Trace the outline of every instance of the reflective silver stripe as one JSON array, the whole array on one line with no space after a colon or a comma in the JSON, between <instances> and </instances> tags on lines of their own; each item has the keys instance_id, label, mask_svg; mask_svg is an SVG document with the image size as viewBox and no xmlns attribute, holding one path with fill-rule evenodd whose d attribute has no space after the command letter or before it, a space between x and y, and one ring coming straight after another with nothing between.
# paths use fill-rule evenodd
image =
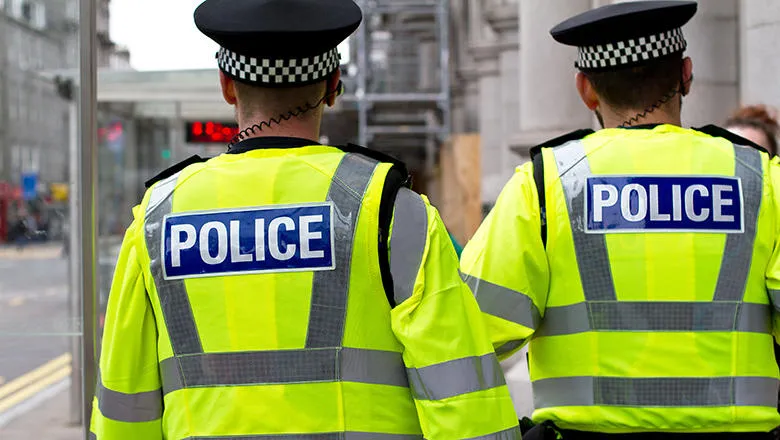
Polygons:
<instances>
[{"instance_id":1,"label":"reflective silver stripe","mask_svg":"<svg viewBox=\"0 0 780 440\"><path fill-rule=\"evenodd\" d=\"M735 163L735 176L740 178L743 195L743 212L744 234L728 234L723 254L722 261L714 297L714 301L742 301L751 265L759 212L763 193L763 173L761 153L753 148L734 145Z\"/></svg>"},{"instance_id":2,"label":"reflective silver stripe","mask_svg":"<svg viewBox=\"0 0 780 440\"><path fill-rule=\"evenodd\" d=\"M386 351L349 348L341 348L340 368L341 380L349 382L353 382L406 387L410 387L401 353Z\"/></svg>"},{"instance_id":3,"label":"reflective silver stripe","mask_svg":"<svg viewBox=\"0 0 780 440\"><path fill-rule=\"evenodd\" d=\"M584 233L585 226L584 201L586 186L586 180L592 173L581 141L574 141L552 149L554 154L567 203L576 256L585 299L589 301L617 300L616 296L606 244L606 234L588 234Z\"/></svg>"},{"instance_id":4,"label":"reflective silver stripe","mask_svg":"<svg viewBox=\"0 0 780 440\"><path fill-rule=\"evenodd\" d=\"M412 296L423 257L428 234L428 223L427 208L421 196L406 188L401 188L397 195L394 208L394 220L392 234L390 241L390 268L392 276L394 289L394 297L396 304L400 304Z\"/></svg>"},{"instance_id":5,"label":"reflective silver stripe","mask_svg":"<svg viewBox=\"0 0 780 440\"><path fill-rule=\"evenodd\" d=\"M503 373L495 353L491 353L483 356L464 358L420 368L408 368L407 372L411 389L417 399L422 400L440 400L460 395L494 388L505 385L505 381Z\"/></svg>"},{"instance_id":6,"label":"reflective silver stripe","mask_svg":"<svg viewBox=\"0 0 780 440\"><path fill-rule=\"evenodd\" d=\"M354 235L364 195L378 163L361 155L355 154L345 154L332 180L327 199L335 205L334 226L334 270L315 272L313 281L310 313L306 344L307 348L339 347L342 343L346 313Z\"/></svg>"},{"instance_id":7,"label":"reflective silver stripe","mask_svg":"<svg viewBox=\"0 0 780 440\"><path fill-rule=\"evenodd\" d=\"M726 302L669 302L647 301L615 301L613 302L583 302L566 306L548 307L545 312L545 319L537 333L537 337L573 334L590 331L734 331L761 333L771 333L771 308L766 304Z\"/></svg>"},{"instance_id":8,"label":"reflective silver stripe","mask_svg":"<svg viewBox=\"0 0 780 440\"><path fill-rule=\"evenodd\" d=\"M147 422L157 420L162 417L163 407L163 398L162 391L158 389L154 391L130 394L121 393L106 388L99 379L97 384L96 395L98 402L100 413L105 417L115 421L132 423Z\"/></svg>"},{"instance_id":9,"label":"reflective silver stripe","mask_svg":"<svg viewBox=\"0 0 780 440\"><path fill-rule=\"evenodd\" d=\"M541 320L541 315L531 299L527 295L487 281L468 275L463 274L463 279L471 289L476 298L482 312L522 325L533 330L537 329Z\"/></svg>"},{"instance_id":10,"label":"reflective silver stripe","mask_svg":"<svg viewBox=\"0 0 780 440\"><path fill-rule=\"evenodd\" d=\"M491 434L486 435L472 438L467 440L521 440L521 431L519 426Z\"/></svg>"},{"instance_id":11,"label":"reflective silver stripe","mask_svg":"<svg viewBox=\"0 0 780 440\"><path fill-rule=\"evenodd\" d=\"M185 286L184 280L165 280L163 274L162 236L163 221L164 217L172 212L172 200L179 173L158 183L152 190L146 213L145 223L146 243L151 263L150 269L158 294L166 327L168 331L173 351L175 355L198 353L203 351L199 335L195 323L191 306Z\"/></svg>"},{"instance_id":12,"label":"reflective silver stripe","mask_svg":"<svg viewBox=\"0 0 780 440\"><path fill-rule=\"evenodd\" d=\"M768 293L770 298L771 303L776 311L780 312L780 290L768 289Z\"/></svg>"},{"instance_id":13,"label":"reflective silver stripe","mask_svg":"<svg viewBox=\"0 0 780 440\"><path fill-rule=\"evenodd\" d=\"M164 360L159 364L165 394L186 388L316 382L341 381L408 387L408 381L404 367L401 353L375 350L348 348L328 348L324 349L313 349L227 353L208 353L173 357Z\"/></svg>"},{"instance_id":14,"label":"reflective silver stripe","mask_svg":"<svg viewBox=\"0 0 780 440\"><path fill-rule=\"evenodd\" d=\"M498 356L502 356L503 355L511 352L522 347L526 340L518 340L516 341L511 341L504 344L497 348L495 351Z\"/></svg>"},{"instance_id":15,"label":"reflective silver stripe","mask_svg":"<svg viewBox=\"0 0 780 440\"><path fill-rule=\"evenodd\" d=\"M334 433L295 434L258 435L236 436L208 436L188 437L182 440L273 440L280 439L303 440L423 440L423 435L412 435L362 432L338 432Z\"/></svg>"},{"instance_id":16,"label":"reflective silver stripe","mask_svg":"<svg viewBox=\"0 0 780 440\"><path fill-rule=\"evenodd\" d=\"M534 402L536 409L565 406L624 406L647 407L691 407L714 406L759 406L776 407L780 380L768 377L724 377L702 378L628 378L606 377L563 377L533 381Z\"/></svg>"}]
</instances>

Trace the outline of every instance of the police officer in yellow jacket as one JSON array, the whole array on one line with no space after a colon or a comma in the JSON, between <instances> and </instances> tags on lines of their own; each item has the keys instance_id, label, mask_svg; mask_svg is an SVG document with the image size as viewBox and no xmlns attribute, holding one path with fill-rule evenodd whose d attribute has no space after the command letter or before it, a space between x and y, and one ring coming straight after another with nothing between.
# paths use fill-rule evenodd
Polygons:
<instances>
[{"instance_id":1,"label":"police officer in yellow jacket","mask_svg":"<svg viewBox=\"0 0 780 440\"><path fill-rule=\"evenodd\" d=\"M207 0L194 13L197 27L221 46L217 56L224 99L235 107L243 139L230 147L228 153L207 161L192 159L158 176L151 184L125 237L109 300L91 432L96 440L261 439L372 440L437 439L520 439L517 417L476 301L458 274L457 257L437 211L427 201L404 186L409 177L402 164L364 148L317 145L323 105L332 106L340 90L338 45L357 28L363 15L352 0Z\"/></svg>"},{"instance_id":2,"label":"police officer in yellow jacket","mask_svg":"<svg viewBox=\"0 0 780 440\"><path fill-rule=\"evenodd\" d=\"M767 432L780 424L777 408L778 368L773 355L773 337L780 335L780 169L763 150L713 125L698 130L681 128L681 98L688 93L692 78L692 61L682 55L686 46L681 28L696 12L695 2L625 2L593 10L563 22L551 31L558 42L579 47L576 86L586 106L597 114L605 129L598 131L582 130L544 144L533 152L533 160L519 168L462 256L462 271L483 310L499 356L508 356L529 341L529 366L534 396L533 433L566 439L657 438L748 439L768 438Z\"/></svg>"}]
</instances>

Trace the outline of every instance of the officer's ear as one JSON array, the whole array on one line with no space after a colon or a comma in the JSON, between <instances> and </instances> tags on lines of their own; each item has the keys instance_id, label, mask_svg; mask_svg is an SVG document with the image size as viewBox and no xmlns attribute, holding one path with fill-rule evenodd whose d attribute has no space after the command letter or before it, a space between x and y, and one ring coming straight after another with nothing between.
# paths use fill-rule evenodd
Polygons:
<instances>
[{"instance_id":1,"label":"officer's ear","mask_svg":"<svg viewBox=\"0 0 780 440\"><path fill-rule=\"evenodd\" d=\"M326 100L326 104L330 107L334 106L337 98L340 94L340 88L344 86L341 82L341 72L339 68L327 79L326 88L327 97Z\"/></svg>"},{"instance_id":2,"label":"officer's ear","mask_svg":"<svg viewBox=\"0 0 780 440\"><path fill-rule=\"evenodd\" d=\"M589 110L594 111L600 106L599 98L594 89L587 75L582 72L578 72L576 75L576 86L581 98L583 102Z\"/></svg>"},{"instance_id":3,"label":"officer's ear","mask_svg":"<svg viewBox=\"0 0 780 440\"><path fill-rule=\"evenodd\" d=\"M220 81L223 97L226 102L230 105L237 105L236 90L236 85L234 80L226 75L221 69L219 72L220 77Z\"/></svg>"},{"instance_id":4,"label":"officer's ear","mask_svg":"<svg viewBox=\"0 0 780 440\"><path fill-rule=\"evenodd\" d=\"M692 61L690 57L685 57L683 60L683 65L682 78L683 82L682 87L682 95L686 96L690 93L691 87L693 80L693 70Z\"/></svg>"}]
</instances>

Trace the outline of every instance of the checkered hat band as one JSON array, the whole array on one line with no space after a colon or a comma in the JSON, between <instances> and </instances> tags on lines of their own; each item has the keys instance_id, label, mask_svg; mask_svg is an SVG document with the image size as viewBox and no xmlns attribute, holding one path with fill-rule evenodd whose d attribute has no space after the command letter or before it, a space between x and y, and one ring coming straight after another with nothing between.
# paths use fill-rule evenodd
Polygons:
<instances>
[{"instance_id":1,"label":"checkered hat band","mask_svg":"<svg viewBox=\"0 0 780 440\"><path fill-rule=\"evenodd\" d=\"M576 67L580 69L603 69L631 65L658 58L685 50L687 46L681 27L660 34L601 45L580 47Z\"/></svg>"},{"instance_id":2,"label":"checkered hat band","mask_svg":"<svg viewBox=\"0 0 780 440\"><path fill-rule=\"evenodd\" d=\"M273 59L257 58L241 55L221 47L217 55L219 68L234 77L247 82L271 86L289 86L298 84L303 85L325 80L327 75L335 71L340 63L339 51L335 48L321 55L291 59Z\"/></svg>"}]
</instances>

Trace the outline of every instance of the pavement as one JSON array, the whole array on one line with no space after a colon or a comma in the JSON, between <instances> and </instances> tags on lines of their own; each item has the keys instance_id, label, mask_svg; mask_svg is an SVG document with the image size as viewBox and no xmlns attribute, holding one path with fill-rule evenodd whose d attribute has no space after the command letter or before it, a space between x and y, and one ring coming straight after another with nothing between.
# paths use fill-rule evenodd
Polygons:
<instances>
[{"instance_id":1,"label":"pavement","mask_svg":"<svg viewBox=\"0 0 780 440\"><path fill-rule=\"evenodd\" d=\"M14 246L0 246L0 440L71 440L83 439L79 428L69 426L69 377L71 373L71 345L73 338L81 336L79 318L71 316L68 286L68 260L62 256L62 247L58 244L31 244L20 249Z\"/></svg>"},{"instance_id":2,"label":"pavement","mask_svg":"<svg viewBox=\"0 0 780 440\"><path fill-rule=\"evenodd\" d=\"M37 406L11 420L5 427L0 426L0 437L4 440L84 440L84 428L80 426L75 426L69 423L69 417L70 399L68 389L53 389L57 392L42 402ZM66 387L69 382L65 382Z\"/></svg>"}]
</instances>

